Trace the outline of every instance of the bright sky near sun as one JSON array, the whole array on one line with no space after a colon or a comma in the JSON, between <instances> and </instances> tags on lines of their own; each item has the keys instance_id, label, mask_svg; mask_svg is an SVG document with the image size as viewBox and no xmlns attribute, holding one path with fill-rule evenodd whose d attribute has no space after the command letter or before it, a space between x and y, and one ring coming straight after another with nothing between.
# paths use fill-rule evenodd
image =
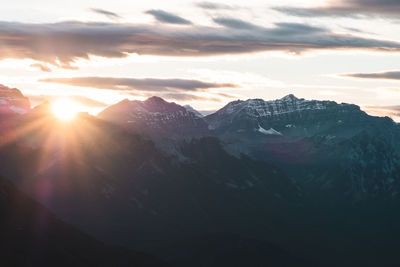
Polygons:
<instances>
[{"instance_id":1,"label":"bright sky near sun","mask_svg":"<svg viewBox=\"0 0 400 267\"><path fill-rule=\"evenodd\" d=\"M254 98L275 99L291 93L309 99L324 99L358 104L377 114L387 114L398 120L400 112L400 2L391 0L307 1L290 0L262 1L256 0L206 1L133 1L71 0L67 3L53 0L20 0L7 2L0 10L0 84L20 89L35 105L49 98L69 96L85 110L95 114L108 105L126 99L143 99L155 95L183 104L189 104L200 110L216 110L232 100Z\"/></svg>"}]
</instances>

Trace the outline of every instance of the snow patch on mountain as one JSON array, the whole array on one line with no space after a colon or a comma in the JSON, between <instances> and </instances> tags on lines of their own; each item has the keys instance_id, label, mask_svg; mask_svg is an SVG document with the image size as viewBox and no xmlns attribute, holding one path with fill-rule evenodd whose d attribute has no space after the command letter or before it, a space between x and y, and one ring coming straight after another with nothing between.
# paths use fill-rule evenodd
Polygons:
<instances>
[{"instance_id":1,"label":"snow patch on mountain","mask_svg":"<svg viewBox=\"0 0 400 267\"><path fill-rule=\"evenodd\" d=\"M276 100L269 101L265 101L261 99L250 99L246 101L239 100L230 103L222 109L221 108L220 112L226 114L231 114L239 112L244 112L248 115L252 117L269 117L279 115L306 110L319 110L326 109L326 103L321 101L310 100L300 99L291 94L280 99Z\"/></svg>"},{"instance_id":2,"label":"snow patch on mountain","mask_svg":"<svg viewBox=\"0 0 400 267\"><path fill-rule=\"evenodd\" d=\"M256 130L259 132L266 135L275 135L282 136L282 133L279 132L272 128L271 128L268 130L267 130L263 128L259 125L259 128Z\"/></svg>"},{"instance_id":3,"label":"snow patch on mountain","mask_svg":"<svg viewBox=\"0 0 400 267\"><path fill-rule=\"evenodd\" d=\"M187 111L192 113L197 117L203 117L203 116L200 112L196 110L192 107L190 105L187 105L183 106L186 110Z\"/></svg>"},{"instance_id":4,"label":"snow patch on mountain","mask_svg":"<svg viewBox=\"0 0 400 267\"><path fill-rule=\"evenodd\" d=\"M18 114L22 114L21 115L26 113L27 112L26 109L15 106L11 106L9 107L10 109L11 110Z\"/></svg>"}]
</instances>

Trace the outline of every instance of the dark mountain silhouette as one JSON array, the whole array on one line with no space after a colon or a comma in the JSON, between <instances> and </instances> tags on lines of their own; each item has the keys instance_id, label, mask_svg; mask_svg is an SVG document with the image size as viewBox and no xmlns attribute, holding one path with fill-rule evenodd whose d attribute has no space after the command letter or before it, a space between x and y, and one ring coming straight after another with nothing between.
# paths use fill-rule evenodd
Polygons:
<instances>
[{"instance_id":1,"label":"dark mountain silhouette","mask_svg":"<svg viewBox=\"0 0 400 267\"><path fill-rule=\"evenodd\" d=\"M244 237L239 235L227 234L214 234L212 235L192 237L187 239L168 243L158 242L152 248L161 256L170 262L175 266L191 266L196 267L205 266L209 267L232 266L240 267L241 266L280 266L284 267L295 266L316 266L315 263L305 260L303 258L295 256L291 253L275 245L262 240ZM180 254L176 254L176 251L180 251Z\"/></svg>"},{"instance_id":2,"label":"dark mountain silhouette","mask_svg":"<svg viewBox=\"0 0 400 267\"><path fill-rule=\"evenodd\" d=\"M70 226L63 222L44 207L33 200L20 191L9 181L0 177L0 264L3 266L134 266L166 266L166 264L147 255L131 251L127 249L107 246Z\"/></svg>"}]
</instances>

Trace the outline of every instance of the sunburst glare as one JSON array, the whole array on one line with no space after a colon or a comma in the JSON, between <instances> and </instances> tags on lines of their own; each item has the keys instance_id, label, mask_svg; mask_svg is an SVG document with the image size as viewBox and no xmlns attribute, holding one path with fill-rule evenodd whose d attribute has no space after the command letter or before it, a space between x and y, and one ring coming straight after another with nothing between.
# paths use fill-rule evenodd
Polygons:
<instances>
[{"instance_id":1,"label":"sunburst glare","mask_svg":"<svg viewBox=\"0 0 400 267\"><path fill-rule=\"evenodd\" d=\"M76 102L67 98L61 98L63 99L58 99L53 102L52 105L52 111L54 115L54 116L63 121L69 121L75 118L76 114L81 110L81 106Z\"/></svg>"}]
</instances>

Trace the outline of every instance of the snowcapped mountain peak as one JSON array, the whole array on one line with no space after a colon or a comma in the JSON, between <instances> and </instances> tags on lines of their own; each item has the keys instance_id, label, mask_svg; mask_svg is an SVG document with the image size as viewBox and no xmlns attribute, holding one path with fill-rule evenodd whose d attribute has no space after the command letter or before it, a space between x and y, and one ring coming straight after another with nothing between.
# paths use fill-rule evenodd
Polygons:
<instances>
[{"instance_id":1,"label":"snowcapped mountain peak","mask_svg":"<svg viewBox=\"0 0 400 267\"><path fill-rule=\"evenodd\" d=\"M246 102L248 106L257 105L262 105L265 101L262 99L250 99L246 101L244 102Z\"/></svg>"},{"instance_id":2,"label":"snowcapped mountain peak","mask_svg":"<svg viewBox=\"0 0 400 267\"><path fill-rule=\"evenodd\" d=\"M163 99L163 98L155 96L153 96L142 102L138 101L136 102L143 107L146 111L156 113L165 113L169 114L176 113L185 113L187 112L185 108L173 102L168 102Z\"/></svg>"},{"instance_id":3,"label":"snowcapped mountain peak","mask_svg":"<svg viewBox=\"0 0 400 267\"><path fill-rule=\"evenodd\" d=\"M139 114L157 114L161 113L168 114L179 112L186 112L186 109L181 106L177 104L172 102L170 103L159 97L153 96L143 101L135 100L131 100L125 99L116 104L111 106L103 111L101 114L103 115L110 112L117 113L121 115L126 116L130 114L138 115Z\"/></svg>"},{"instance_id":4,"label":"snowcapped mountain peak","mask_svg":"<svg viewBox=\"0 0 400 267\"><path fill-rule=\"evenodd\" d=\"M10 88L6 86L0 84L0 113L3 114L23 114L27 113L30 109L30 103L28 99L19 90L15 88Z\"/></svg>"},{"instance_id":5,"label":"snowcapped mountain peak","mask_svg":"<svg viewBox=\"0 0 400 267\"><path fill-rule=\"evenodd\" d=\"M153 97L149 97L146 101L145 99L144 103L149 104L164 104L168 103L162 98L157 96L151 96Z\"/></svg>"},{"instance_id":6,"label":"snowcapped mountain peak","mask_svg":"<svg viewBox=\"0 0 400 267\"><path fill-rule=\"evenodd\" d=\"M187 111L192 113L197 117L203 117L203 115L199 112L189 105L185 105L184 107Z\"/></svg>"},{"instance_id":7,"label":"snowcapped mountain peak","mask_svg":"<svg viewBox=\"0 0 400 267\"><path fill-rule=\"evenodd\" d=\"M299 112L305 110L315 110L326 109L327 104L334 103L329 101L320 101L300 99L296 97L292 94L290 94L280 99L267 101L260 99L249 99L245 101L238 100L230 103L220 110L219 112L226 114L241 113L245 113L249 116L254 117L269 117L284 114L295 112Z\"/></svg>"},{"instance_id":8,"label":"snowcapped mountain peak","mask_svg":"<svg viewBox=\"0 0 400 267\"><path fill-rule=\"evenodd\" d=\"M230 103L215 113L204 117L210 129L219 133L233 134L234 133L242 134L255 132L254 129L266 135L291 135L308 136L321 131L325 127L331 127L330 121L334 122L333 125L337 125L337 121L348 121L351 114L353 120L361 120L365 115L357 105L341 104L331 101L308 100L301 98L297 98L292 93L279 99L266 101L261 99L249 99L245 101L238 100ZM296 125L296 127L287 127L287 125ZM263 129L258 128L261 124Z\"/></svg>"},{"instance_id":9,"label":"snowcapped mountain peak","mask_svg":"<svg viewBox=\"0 0 400 267\"><path fill-rule=\"evenodd\" d=\"M100 118L120 124L133 131L156 136L169 135L185 136L192 133L197 134L203 133L207 130L207 126L203 119L194 112L173 102L168 102L161 98L154 96L144 101L134 100L133 101L127 100L122 101L105 109L105 110L98 115Z\"/></svg>"},{"instance_id":10,"label":"snowcapped mountain peak","mask_svg":"<svg viewBox=\"0 0 400 267\"><path fill-rule=\"evenodd\" d=\"M288 94L290 95L287 95L280 99L283 101L294 101L301 100L292 94Z\"/></svg>"}]
</instances>

